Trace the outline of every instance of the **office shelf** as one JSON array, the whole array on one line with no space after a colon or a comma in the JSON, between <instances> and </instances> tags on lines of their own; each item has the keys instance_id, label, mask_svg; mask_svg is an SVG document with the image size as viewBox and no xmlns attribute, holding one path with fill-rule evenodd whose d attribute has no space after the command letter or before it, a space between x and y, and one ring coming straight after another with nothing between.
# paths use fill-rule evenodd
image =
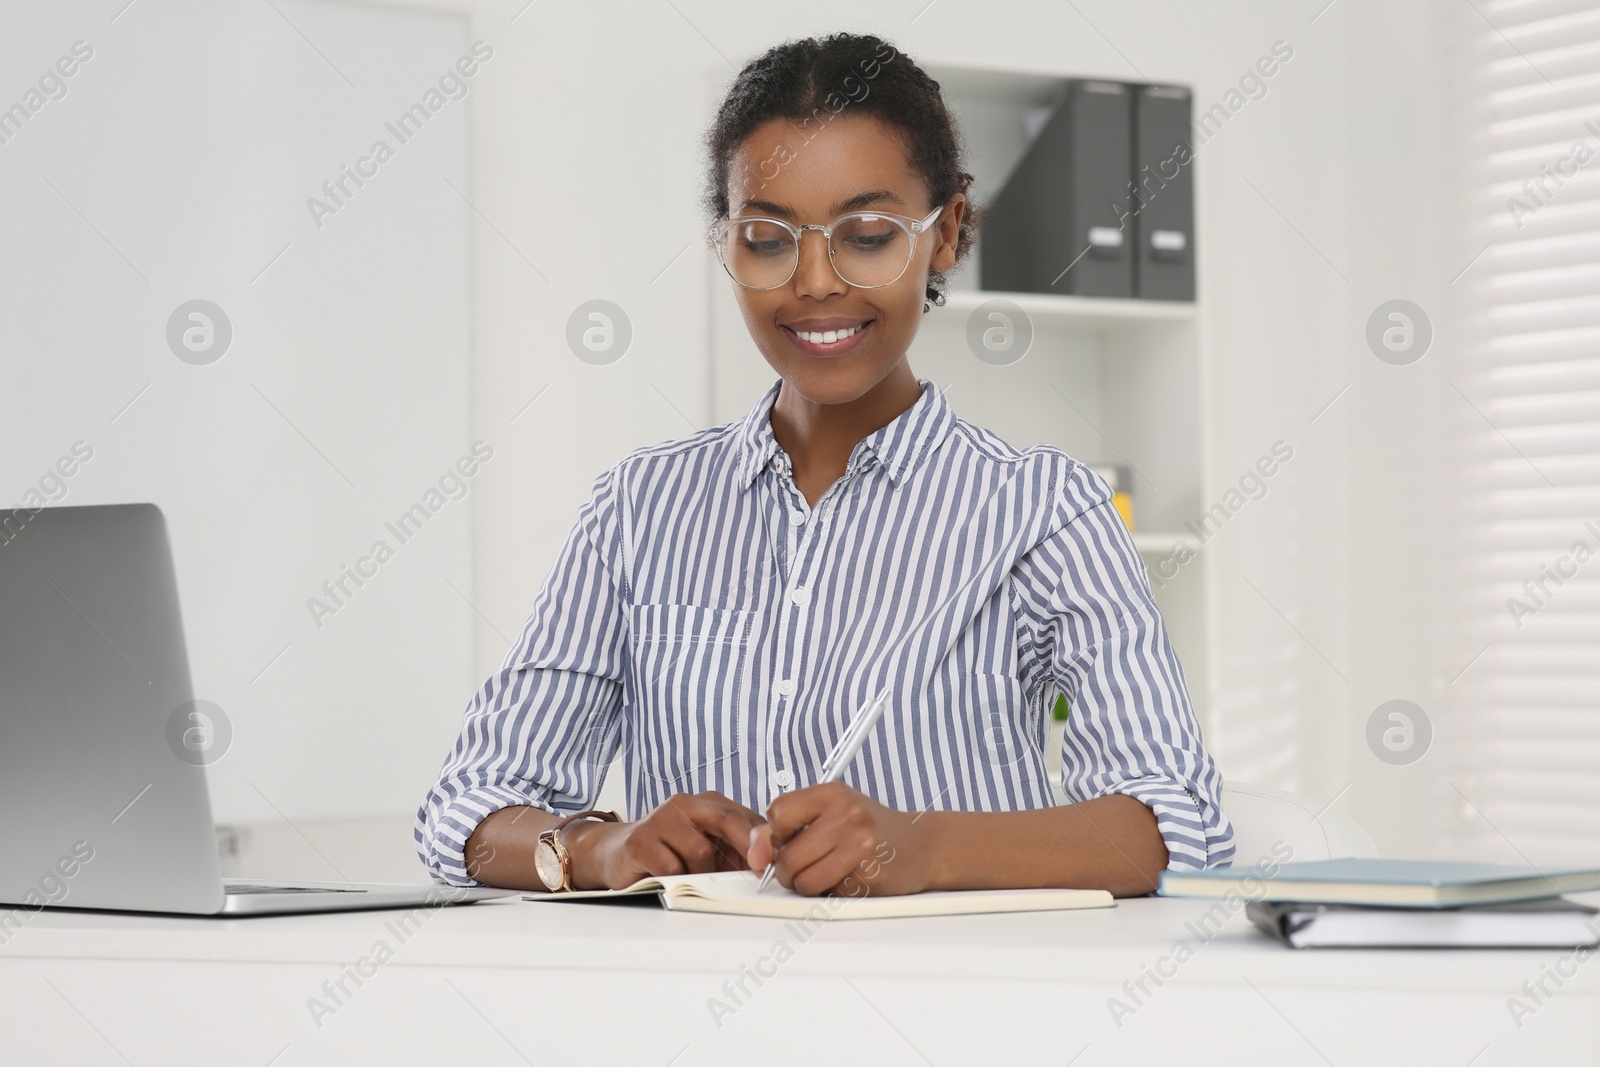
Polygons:
<instances>
[{"instance_id":1,"label":"office shelf","mask_svg":"<svg viewBox=\"0 0 1600 1067\"><path fill-rule=\"evenodd\" d=\"M1195 320L1198 306L1193 302L1185 302L1114 298L1099 298L1052 294L991 291L966 289L949 291L943 311L967 314L991 299L1004 299L1014 303L1037 324L1054 324L1096 332L1114 329L1138 328L1153 322L1182 322Z\"/></svg>"},{"instance_id":2,"label":"office shelf","mask_svg":"<svg viewBox=\"0 0 1600 1067\"><path fill-rule=\"evenodd\" d=\"M1181 533L1169 532L1134 532L1133 539L1136 547L1142 555L1164 555L1173 552L1181 545L1185 545L1192 551L1197 551L1199 546L1193 538Z\"/></svg>"}]
</instances>

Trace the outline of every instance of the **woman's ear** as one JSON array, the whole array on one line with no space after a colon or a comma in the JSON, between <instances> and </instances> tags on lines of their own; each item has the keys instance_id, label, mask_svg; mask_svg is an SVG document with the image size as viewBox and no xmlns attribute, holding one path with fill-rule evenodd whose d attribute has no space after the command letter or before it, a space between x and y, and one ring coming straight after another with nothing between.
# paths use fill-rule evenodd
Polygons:
<instances>
[{"instance_id":1,"label":"woman's ear","mask_svg":"<svg viewBox=\"0 0 1600 1067\"><path fill-rule=\"evenodd\" d=\"M930 260L930 271L935 272L948 270L954 265L960 230L960 226L965 210L965 194L957 193L951 197L936 222L939 241Z\"/></svg>"}]
</instances>

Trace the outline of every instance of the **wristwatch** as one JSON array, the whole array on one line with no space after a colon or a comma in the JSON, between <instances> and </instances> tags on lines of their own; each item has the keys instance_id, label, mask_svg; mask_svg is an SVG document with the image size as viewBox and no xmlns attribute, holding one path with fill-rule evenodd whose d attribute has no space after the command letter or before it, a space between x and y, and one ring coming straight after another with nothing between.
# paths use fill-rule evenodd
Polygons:
<instances>
[{"instance_id":1,"label":"wristwatch","mask_svg":"<svg viewBox=\"0 0 1600 1067\"><path fill-rule=\"evenodd\" d=\"M541 832L537 841L534 858L536 870L541 880L550 892L571 891L571 858L560 837L560 831L574 821L591 818L603 821L620 822L618 814L613 811L588 810L567 816L551 827Z\"/></svg>"}]
</instances>

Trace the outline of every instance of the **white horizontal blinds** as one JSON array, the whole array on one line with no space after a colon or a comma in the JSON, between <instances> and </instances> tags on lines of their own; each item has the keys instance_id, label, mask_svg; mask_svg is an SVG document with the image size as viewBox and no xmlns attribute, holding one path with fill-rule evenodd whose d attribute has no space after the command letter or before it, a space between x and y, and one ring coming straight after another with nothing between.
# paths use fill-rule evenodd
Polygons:
<instances>
[{"instance_id":1,"label":"white horizontal blinds","mask_svg":"<svg viewBox=\"0 0 1600 1067\"><path fill-rule=\"evenodd\" d=\"M1462 666L1487 647L1453 686L1458 740L1453 761L1464 836L1475 851L1537 861L1594 859L1600 852L1600 7L1591 0L1482 0L1461 8L1467 31L1460 62L1474 66L1485 121L1469 141L1476 156L1462 167L1473 186L1462 200L1463 230L1490 247L1457 284L1472 311L1461 323L1461 369L1454 382L1468 399L1459 422L1466 529L1462 592L1467 611Z\"/></svg>"}]
</instances>

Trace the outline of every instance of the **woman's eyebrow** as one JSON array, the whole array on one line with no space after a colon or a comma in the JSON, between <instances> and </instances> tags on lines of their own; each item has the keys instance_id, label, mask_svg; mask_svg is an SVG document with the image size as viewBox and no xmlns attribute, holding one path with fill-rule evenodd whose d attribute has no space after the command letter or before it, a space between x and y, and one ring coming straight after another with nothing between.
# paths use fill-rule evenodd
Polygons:
<instances>
[{"instance_id":1,"label":"woman's eyebrow","mask_svg":"<svg viewBox=\"0 0 1600 1067\"><path fill-rule=\"evenodd\" d=\"M831 210L834 215L878 204L888 203L904 207L906 202L898 195L886 188L859 193L836 204ZM740 206L741 211L752 209L773 215L785 217L793 217L793 211L788 207L760 199L752 198L743 201Z\"/></svg>"}]
</instances>

